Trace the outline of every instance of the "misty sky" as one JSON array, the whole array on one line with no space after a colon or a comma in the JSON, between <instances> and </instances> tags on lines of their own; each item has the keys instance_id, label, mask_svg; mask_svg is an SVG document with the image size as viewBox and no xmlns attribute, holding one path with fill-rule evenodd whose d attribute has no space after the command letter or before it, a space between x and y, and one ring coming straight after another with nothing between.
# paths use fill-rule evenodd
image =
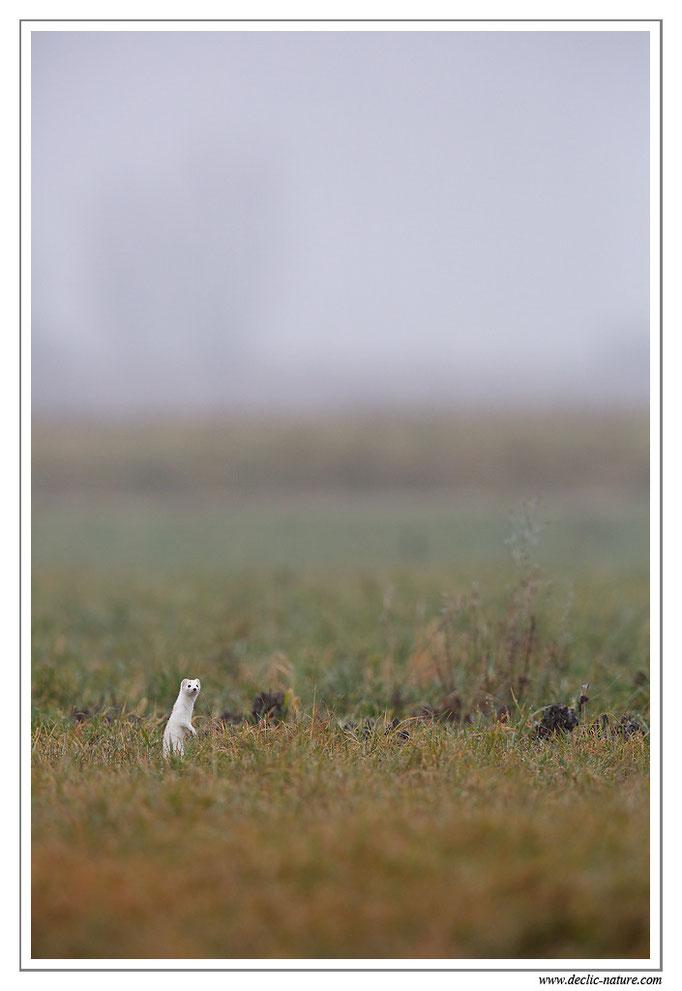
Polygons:
<instances>
[{"instance_id":1,"label":"misty sky","mask_svg":"<svg viewBox=\"0 0 682 991\"><path fill-rule=\"evenodd\" d=\"M32 373L34 410L118 412L366 406L642 402L649 396L649 35L645 32L266 32L64 32L32 34Z\"/></svg>"}]
</instances>

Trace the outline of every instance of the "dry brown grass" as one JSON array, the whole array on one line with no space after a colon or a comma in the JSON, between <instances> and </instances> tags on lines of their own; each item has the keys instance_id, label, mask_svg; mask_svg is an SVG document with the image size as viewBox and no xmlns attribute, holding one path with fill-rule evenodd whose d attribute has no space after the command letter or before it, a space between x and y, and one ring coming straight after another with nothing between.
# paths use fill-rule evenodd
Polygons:
<instances>
[{"instance_id":1,"label":"dry brown grass","mask_svg":"<svg viewBox=\"0 0 682 991\"><path fill-rule=\"evenodd\" d=\"M95 744L73 743L73 730L42 737L36 752L33 863L33 955L38 958L459 958L648 957L648 799L645 739L601 741L589 736L548 744L529 744L528 733L501 726L486 730L449 731L439 726L417 728L403 745L379 732L360 744L343 736L332 724L302 722L295 727L252 728L204 738L184 765L168 768L133 726L123 745L104 761Z\"/></svg>"},{"instance_id":2,"label":"dry brown grass","mask_svg":"<svg viewBox=\"0 0 682 991\"><path fill-rule=\"evenodd\" d=\"M33 492L35 497L83 494L110 498L125 493L186 498L195 495L252 496L257 493L316 491L465 491L469 489L512 492L557 491L608 486L615 490L646 495L648 491L649 429L646 410L603 413L575 410L550 410L528 413L504 409L496 414L443 413L327 416L298 420L293 418L108 422L35 420L32 433Z\"/></svg>"}]
</instances>

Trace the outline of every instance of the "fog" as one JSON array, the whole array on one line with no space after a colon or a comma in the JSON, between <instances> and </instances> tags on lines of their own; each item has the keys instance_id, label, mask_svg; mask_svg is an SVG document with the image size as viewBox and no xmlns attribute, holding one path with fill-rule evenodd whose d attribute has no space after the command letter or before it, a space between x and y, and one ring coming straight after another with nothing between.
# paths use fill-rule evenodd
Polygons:
<instances>
[{"instance_id":1,"label":"fog","mask_svg":"<svg viewBox=\"0 0 682 991\"><path fill-rule=\"evenodd\" d=\"M35 32L32 39L32 402L36 413L153 413L449 406L645 404L649 385L649 34L644 32L63 32Z\"/></svg>"}]
</instances>

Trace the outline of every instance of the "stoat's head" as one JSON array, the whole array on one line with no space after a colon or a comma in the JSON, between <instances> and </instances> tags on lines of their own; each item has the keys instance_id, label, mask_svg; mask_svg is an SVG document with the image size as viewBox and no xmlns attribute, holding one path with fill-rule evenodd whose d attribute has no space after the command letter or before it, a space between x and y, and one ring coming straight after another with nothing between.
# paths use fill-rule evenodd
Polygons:
<instances>
[{"instance_id":1,"label":"stoat's head","mask_svg":"<svg viewBox=\"0 0 682 991\"><path fill-rule=\"evenodd\" d=\"M199 679L183 679L181 683L181 693L190 699L194 699L198 696L201 687Z\"/></svg>"}]
</instances>

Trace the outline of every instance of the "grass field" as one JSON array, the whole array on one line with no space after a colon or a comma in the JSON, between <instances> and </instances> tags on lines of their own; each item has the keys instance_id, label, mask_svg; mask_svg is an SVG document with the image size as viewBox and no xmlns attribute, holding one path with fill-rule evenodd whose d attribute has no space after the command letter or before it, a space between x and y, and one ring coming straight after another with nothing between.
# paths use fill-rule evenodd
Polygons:
<instances>
[{"instance_id":1,"label":"grass field","mask_svg":"<svg viewBox=\"0 0 682 991\"><path fill-rule=\"evenodd\" d=\"M520 417L464 424L443 419L399 423L391 434L385 419L360 425L267 425L35 426L33 454L32 709L32 951L35 958L585 958L645 958L649 955L648 644L648 521L646 421L632 416ZM183 760L160 755L163 725L184 675L203 680L194 720L198 733ZM548 703L572 704L581 685L590 682L590 700L576 730L542 740L532 730ZM260 691L284 694L284 721L245 719ZM614 728L626 712L643 730L629 735L595 727L603 714Z\"/></svg>"}]
</instances>

